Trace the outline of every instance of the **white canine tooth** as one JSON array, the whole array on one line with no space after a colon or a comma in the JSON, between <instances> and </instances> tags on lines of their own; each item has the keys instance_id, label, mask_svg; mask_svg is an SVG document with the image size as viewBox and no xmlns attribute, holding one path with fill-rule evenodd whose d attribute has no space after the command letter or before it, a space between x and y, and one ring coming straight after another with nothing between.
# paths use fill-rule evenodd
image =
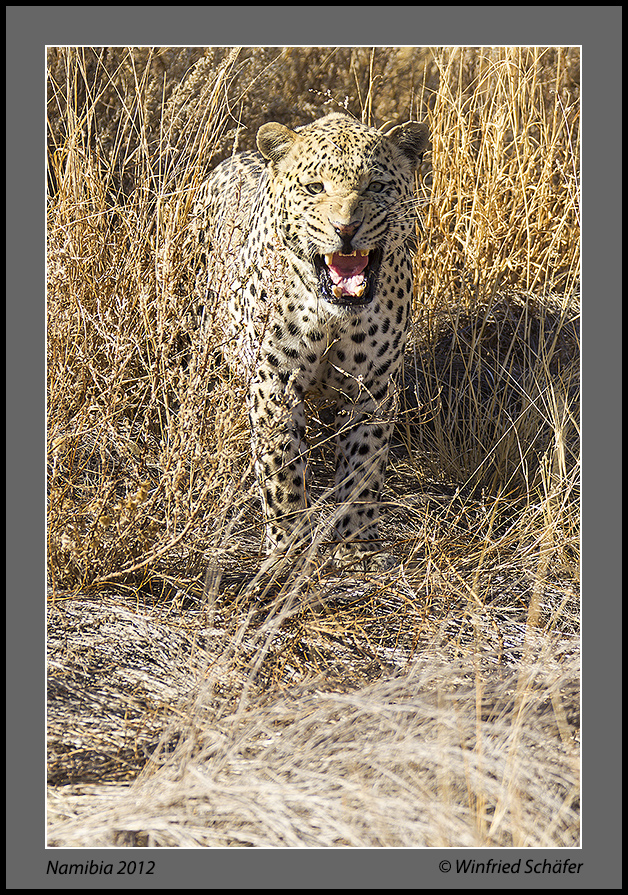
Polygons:
<instances>
[{"instance_id":1,"label":"white canine tooth","mask_svg":"<svg viewBox=\"0 0 628 895\"><path fill-rule=\"evenodd\" d=\"M324 255L326 265L329 267L332 263L333 259L333 254L329 253Z\"/></svg>"},{"instance_id":2,"label":"white canine tooth","mask_svg":"<svg viewBox=\"0 0 628 895\"><path fill-rule=\"evenodd\" d=\"M361 297L363 294L365 290L366 286L366 282L364 281L356 288L355 293L356 296Z\"/></svg>"},{"instance_id":3,"label":"white canine tooth","mask_svg":"<svg viewBox=\"0 0 628 895\"><path fill-rule=\"evenodd\" d=\"M369 251L360 249L359 251L360 255L364 257L369 255Z\"/></svg>"},{"instance_id":4,"label":"white canine tooth","mask_svg":"<svg viewBox=\"0 0 628 895\"><path fill-rule=\"evenodd\" d=\"M339 300L342 296L342 290L339 286L335 285L332 288L332 292L334 296Z\"/></svg>"}]
</instances>

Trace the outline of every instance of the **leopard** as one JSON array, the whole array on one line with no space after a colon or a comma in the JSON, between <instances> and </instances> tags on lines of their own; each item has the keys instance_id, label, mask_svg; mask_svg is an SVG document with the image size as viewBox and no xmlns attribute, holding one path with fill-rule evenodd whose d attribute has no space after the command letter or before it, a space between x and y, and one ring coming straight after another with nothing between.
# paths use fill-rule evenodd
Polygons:
<instances>
[{"instance_id":1,"label":"leopard","mask_svg":"<svg viewBox=\"0 0 628 895\"><path fill-rule=\"evenodd\" d=\"M192 214L194 241L200 261L195 289L200 301L221 309L223 352L230 367L246 380L252 453L261 502L267 554L282 557L311 546L317 530L309 491L307 425L319 405L331 409L335 446L334 512L329 526L333 560L341 566L391 564L391 554L384 551L379 532L380 508L391 435L398 409L398 376L411 321L413 298L413 254L420 225L415 178L429 141L427 124L413 121L379 130L343 112L334 112L295 129L274 121L263 124L256 133L256 150L235 153L220 163L204 182Z\"/></svg>"}]
</instances>

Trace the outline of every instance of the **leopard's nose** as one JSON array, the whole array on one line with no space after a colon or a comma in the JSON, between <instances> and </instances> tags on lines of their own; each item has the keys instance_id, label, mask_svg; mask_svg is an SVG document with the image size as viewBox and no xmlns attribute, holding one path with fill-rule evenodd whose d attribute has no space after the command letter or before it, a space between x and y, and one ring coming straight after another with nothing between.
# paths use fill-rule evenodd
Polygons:
<instances>
[{"instance_id":1,"label":"leopard's nose","mask_svg":"<svg viewBox=\"0 0 628 895\"><path fill-rule=\"evenodd\" d=\"M361 225L362 220L353 220L347 223L343 221L330 220L330 224L341 239L342 246L340 251L344 254L352 254L354 250L352 243L353 237Z\"/></svg>"},{"instance_id":2,"label":"leopard's nose","mask_svg":"<svg viewBox=\"0 0 628 895\"><path fill-rule=\"evenodd\" d=\"M338 221L330 220L330 224L334 229L343 239L350 238L356 233L362 221L354 221L347 223L343 223Z\"/></svg>"}]
</instances>

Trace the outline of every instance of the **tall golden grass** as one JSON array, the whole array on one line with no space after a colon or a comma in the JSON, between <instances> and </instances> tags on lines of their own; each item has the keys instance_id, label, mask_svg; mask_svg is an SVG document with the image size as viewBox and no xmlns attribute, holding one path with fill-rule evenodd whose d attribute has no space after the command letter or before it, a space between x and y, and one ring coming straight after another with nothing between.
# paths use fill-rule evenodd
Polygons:
<instances>
[{"instance_id":1,"label":"tall golden grass","mask_svg":"<svg viewBox=\"0 0 628 895\"><path fill-rule=\"evenodd\" d=\"M136 778L146 811L137 834L154 844L565 845L577 843L577 659L579 552L579 55L574 48L234 48L50 49L48 53L48 554L51 638L50 778L55 784ZM269 572L260 553L261 521L251 467L243 384L221 362L210 307L200 329L185 242L186 221L197 188L212 165L234 150L253 148L257 127L269 119L297 126L335 107L379 125L396 118L428 120L432 146L416 187L423 221L415 263L415 313L403 384L404 399L388 475L384 534L403 564L387 578L355 578L296 568ZM175 801L176 781L208 811L247 766L251 772L250 805L269 798L266 830L228 804L214 830L182 810L163 833L152 788L155 774ZM108 815L102 842L85 821L80 833L51 810L51 839L60 844L112 844L121 819L94 794L81 811ZM72 697L79 689L102 693L104 654L119 670L96 717ZM324 494L328 479L323 423L312 463L314 489ZM301 828L285 786L296 773L312 818ZM350 741L367 744L376 728L390 731L379 750L357 765ZM317 723L326 733L326 756L310 718L312 691L323 695ZM96 653L90 632L107 626L111 629ZM310 774L327 782L316 808ZM137 633L142 624L154 626L151 646ZM417 819L418 805L434 823L429 833ZM299 770L286 756L298 748L304 757ZM142 699L132 668L143 667ZM386 825L386 805L394 807L395 824ZM276 723L286 740L267 738ZM334 821L322 831L317 810ZM352 791L334 795L341 779ZM262 789L270 773L277 789ZM162 699L169 680L176 692Z\"/></svg>"}]
</instances>

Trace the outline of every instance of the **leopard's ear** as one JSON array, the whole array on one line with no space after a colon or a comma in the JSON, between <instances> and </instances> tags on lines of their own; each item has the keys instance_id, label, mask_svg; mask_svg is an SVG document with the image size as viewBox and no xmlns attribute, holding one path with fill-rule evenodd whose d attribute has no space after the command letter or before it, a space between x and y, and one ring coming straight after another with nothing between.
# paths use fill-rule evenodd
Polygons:
<instances>
[{"instance_id":1,"label":"leopard's ear","mask_svg":"<svg viewBox=\"0 0 628 895\"><path fill-rule=\"evenodd\" d=\"M291 147L296 139L298 138L296 132L281 124L276 122L268 122L260 127L257 134L257 145L262 155L267 159L275 163L281 160Z\"/></svg>"},{"instance_id":2,"label":"leopard's ear","mask_svg":"<svg viewBox=\"0 0 628 895\"><path fill-rule=\"evenodd\" d=\"M413 122L407 122L407 123L396 126L386 132L386 137L392 141L404 154L411 162L414 168L418 167L429 144L429 130L427 125L423 123Z\"/></svg>"}]
</instances>

